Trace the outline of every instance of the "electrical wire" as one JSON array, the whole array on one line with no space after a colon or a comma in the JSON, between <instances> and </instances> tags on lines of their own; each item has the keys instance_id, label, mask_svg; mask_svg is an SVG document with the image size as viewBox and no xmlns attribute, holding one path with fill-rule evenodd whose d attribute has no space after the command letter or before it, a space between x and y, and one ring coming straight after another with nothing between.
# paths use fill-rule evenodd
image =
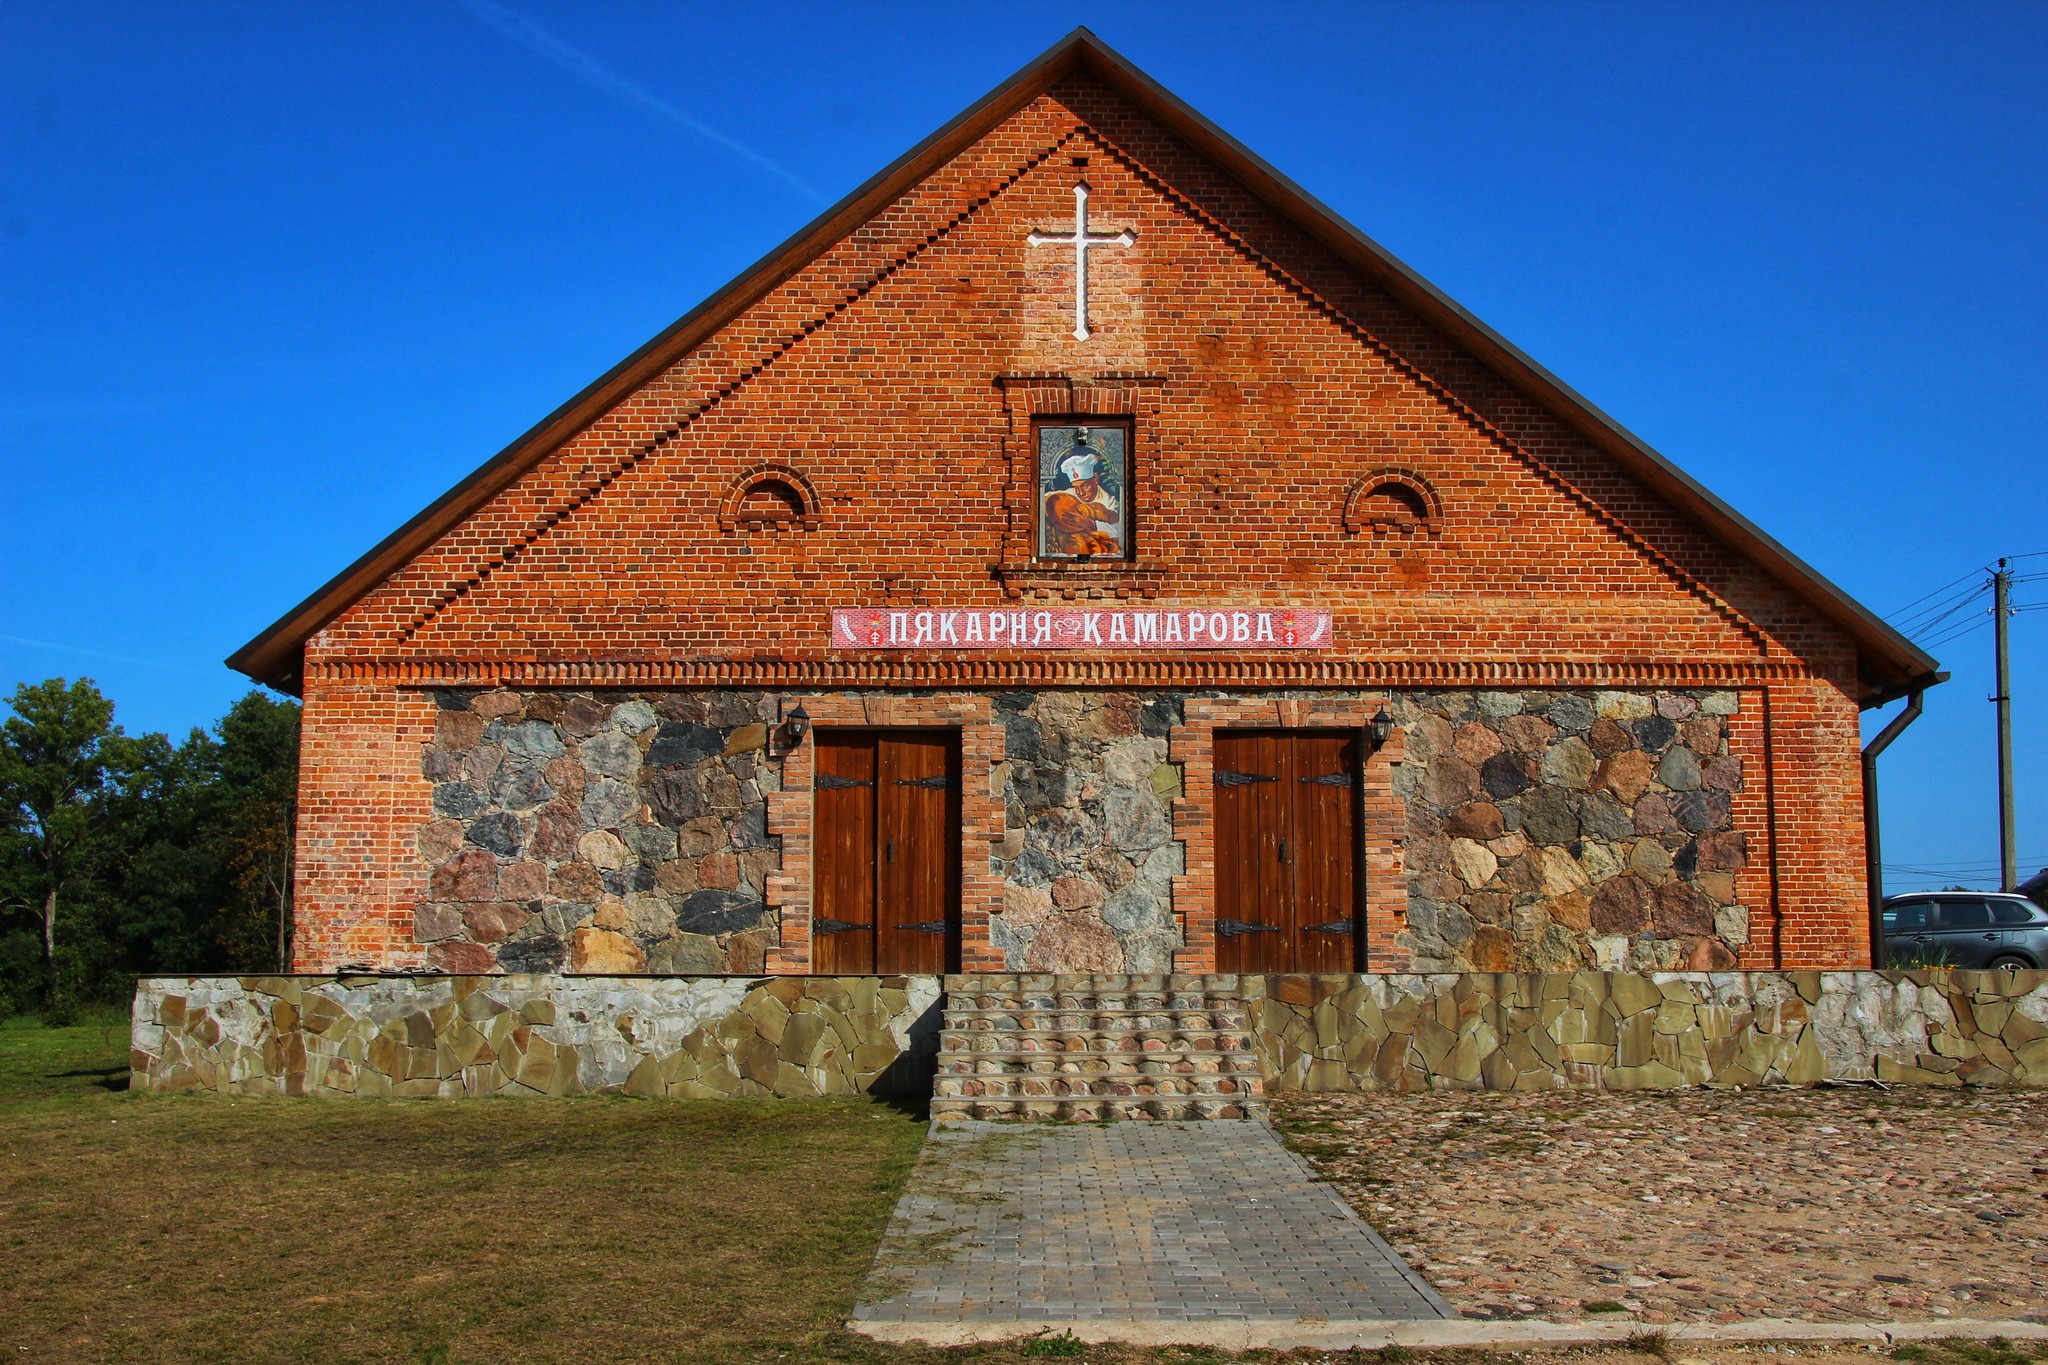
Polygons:
<instances>
[{"instance_id":1,"label":"electrical wire","mask_svg":"<svg viewBox=\"0 0 2048 1365\"><path fill-rule=\"evenodd\" d=\"M1919 604L1975 578L1979 574L1990 571L1986 569L1973 570L1957 579L1905 604L1888 615L1884 619L1895 620Z\"/></svg>"},{"instance_id":2,"label":"electrical wire","mask_svg":"<svg viewBox=\"0 0 2048 1365\"><path fill-rule=\"evenodd\" d=\"M1958 614L1968 611L1988 596L1987 591L1980 591L1966 598L1942 605L1937 610L1930 610L1917 617L1896 624L1896 628L1908 635L1926 634Z\"/></svg>"},{"instance_id":3,"label":"electrical wire","mask_svg":"<svg viewBox=\"0 0 2048 1365\"><path fill-rule=\"evenodd\" d=\"M1916 608L1901 610L1888 619L1898 624L1904 625L1952 608L1955 604L1970 601L1990 588L1987 580L1980 579L1959 591L1949 593Z\"/></svg>"}]
</instances>

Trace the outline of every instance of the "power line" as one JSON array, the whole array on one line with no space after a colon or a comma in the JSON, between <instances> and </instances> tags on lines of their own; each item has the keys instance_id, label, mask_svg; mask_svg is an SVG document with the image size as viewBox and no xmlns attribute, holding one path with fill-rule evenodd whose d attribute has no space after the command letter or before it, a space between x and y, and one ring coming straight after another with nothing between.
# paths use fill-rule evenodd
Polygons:
<instances>
[{"instance_id":1,"label":"power line","mask_svg":"<svg viewBox=\"0 0 2048 1365\"><path fill-rule=\"evenodd\" d=\"M1915 640L1922 648L1930 650L1948 644L1972 634L1991 624L1988 617L1951 628L1935 638Z\"/></svg>"},{"instance_id":2,"label":"power line","mask_svg":"<svg viewBox=\"0 0 2048 1365\"><path fill-rule=\"evenodd\" d=\"M1921 870L1947 868L1951 867L1965 869L1987 867L1995 864L1984 860L1972 858L1945 862L1920 860L1910 865L1903 864L1895 865L1903 868L1908 867ZM2035 856L2029 855L2020 861L2041 861L2048 862L2048 855Z\"/></svg>"},{"instance_id":3,"label":"power line","mask_svg":"<svg viewBox=\"0 0 2048 1365\"><path fill-rule=\"evenodd\" d=\"M1949 594L1915 609L1905 609L1889 618L1902 629L1910 629L1917 623L1975 599L1987 591L1987 583L1982 579L1967 588Z\"/></svg>"},{"instance_id":4,"label":"power line","mask_svg":"<svg viewBox=\"0 0 2048 1365\"><path fill-rule=\"evenodd\" d=\"M1987 567L1972 570L1957 579L1905 604L1886 616L1885 620L1894 620L1903 615L1918 604L1969 581L1988 571Z\"/></svg>"}]
</instances>

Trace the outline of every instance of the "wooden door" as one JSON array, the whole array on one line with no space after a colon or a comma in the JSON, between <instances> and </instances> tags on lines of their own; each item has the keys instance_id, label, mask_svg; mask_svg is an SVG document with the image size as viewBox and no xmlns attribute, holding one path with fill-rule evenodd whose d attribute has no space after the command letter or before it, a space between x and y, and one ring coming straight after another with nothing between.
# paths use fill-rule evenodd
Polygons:
<instances>
[{"instance_id":1,"label":"wooden door","mask_svg":"<svg viewBox=\"0 0 2048 1365\"><path fill-rule=\"evenodd\" d=\"M814 857L813 970L822 975L865 975L876 971L874 846L876 827L876 746L872 732L814 731Z\"/></svg>"},{"instance_id":2,"label":"wooden door","mask_svg":"<svg viewBox=\"0 0 2048 1365\"><path fill-rule=\"evenodd\" d=\"M824 975L940 973L959 969L958 855L958 742L951 732L819 730L815 739L813 970Z\"/></svg>"},{"instance_id":3,"label":"wooden door","mask_svg":"<svg viewBox=\"0 0 2048 1365\"><path fill-rule=\"evenodd\" d=\"M1289 864L1293 873L1293 971L1339 974L1359 970L1360 931L1356 869L1360 834L1358 793L1362 746L1355 732L1308 732L1290 737L1293 842Z\"/></svg>"},{"instance_id":4,"label":"wooden door","mask_svg":"<svg viewBox=\"0 0 2048 1365\"><path fill-rule=\"evenodd\" d=\"M1353 732L1273 731L1218 731L1215 736L1216 858L1218 969L1224 972L1350 972L1359 965L1358 883L1357 879L1359 739Z\"/></svg>"}]
</instances>

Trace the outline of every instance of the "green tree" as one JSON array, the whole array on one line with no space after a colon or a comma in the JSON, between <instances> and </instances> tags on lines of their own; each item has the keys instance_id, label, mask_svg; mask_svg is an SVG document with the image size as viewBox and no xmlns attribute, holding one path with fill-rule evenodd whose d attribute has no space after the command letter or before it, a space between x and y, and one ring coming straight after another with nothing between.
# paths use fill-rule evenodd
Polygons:
<instances>
[{"instance_id":1,"label":"green tree","mask_svg":"<svg viewBox=\"0 0 2048 1365\"><path fill-rule=\"evenodd\" d=\"M44 964L54 980L57 963L57 925L61 900L89 869L92 840L103 830L96 811L113 766L129 757L122 733L112 724L113 706L88 678L71 683L57 677L39 684L19 684L7 703L13 713L0 727L0 829L25 852L40 903Z\"/></svg>"},{"instance_id":2,"label":"green tree","mask_svg":"<svg viewBox=\"0 0 2048 1365\"><path fill-rule=\"evenodd\" d=\"M226 965L239 969L288 970L299 732L299 706L252 691L239 700L218 725L217 795L212 816L211 848L227 884L218 904L213 936Z\"/></svg>"}]
</instances>

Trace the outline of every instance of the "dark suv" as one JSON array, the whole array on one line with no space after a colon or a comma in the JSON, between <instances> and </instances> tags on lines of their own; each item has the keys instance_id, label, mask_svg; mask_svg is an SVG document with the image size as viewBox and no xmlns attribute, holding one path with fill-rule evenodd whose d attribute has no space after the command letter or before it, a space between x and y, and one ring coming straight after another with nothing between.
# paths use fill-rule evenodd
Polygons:
<instances>
[{"instance_id":1,"label":"dark suv","mask_svg":"<svg viewBox=\"0 0 2048 1365\"><path fill-rule=\"evenodd\" d=\"M1883 911L1884 946L1888 962L1896 960L1962 968L2034 969L2048 966L2048 910L2024 896L2004 893L1929 892L1887 897Z\"/></svg>"}]
</instances>

